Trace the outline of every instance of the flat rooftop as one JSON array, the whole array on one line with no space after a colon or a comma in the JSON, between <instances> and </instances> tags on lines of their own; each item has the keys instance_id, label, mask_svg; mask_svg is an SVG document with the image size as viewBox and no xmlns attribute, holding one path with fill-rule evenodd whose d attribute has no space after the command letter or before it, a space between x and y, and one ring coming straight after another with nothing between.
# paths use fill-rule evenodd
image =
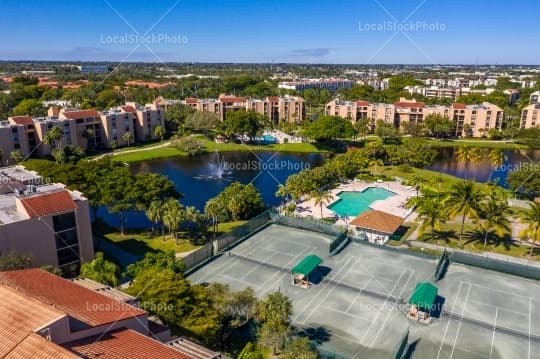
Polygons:
<instances>
[{"instance_id":1,"label":"flat rooftop","mask_svg":"<svg viewBox=\"0 0 540 359\"><path fill-rule=\"evenodd\" d=\"M406 307L397 298L407 302L417 282L432 281L438 260L403 252L352 242L335 256L329 256L329 247L332 237L318 233L296 229L272 223L215 260L212 260L188 276L193 283L216 282L227 284L236 289L251 287L259 297L278 290L286 294L293 303L293 324L320 346L322 350L349 358L392 358L400 340L409 327L409 343L415 342L414 359L453 358L533 358L540 350L540 282L452 263L444 279L436 283L444 303L443 309L457 315L439 317L427 325L411 321L406 318ZM314 284L307 289L292 286L290 269L308 254L316 254L324 261L310 278Z\"/></svg>"}]
</instances>

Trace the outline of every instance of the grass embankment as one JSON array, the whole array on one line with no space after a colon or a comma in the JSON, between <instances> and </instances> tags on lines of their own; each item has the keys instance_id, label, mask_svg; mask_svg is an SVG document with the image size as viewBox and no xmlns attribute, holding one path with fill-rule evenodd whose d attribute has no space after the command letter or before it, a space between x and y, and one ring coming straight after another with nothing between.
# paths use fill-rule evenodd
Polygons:
<instances>
[{"instance_id":1,"label":"grass embankment","mask_svg":"<svg viewBox=\"0 0 540 359\"><path fill-rule=\"evenodd\" d=\"M319 149L311 143L295 143L260 145L229 143L219 144L205 137L197 136L197 139L201 141L204 145L204 152L208 153L216 151L223 152L252 152L259 151L282 152L311 153L323 153L328 151ZM177 157L189 155L185 152L180 150L173 146L152 148L155 144L147 149L127 153L117 152L113 154L114 158L120 161L129 163Z\"/></svg>"},{"instance_id":2,"label":"grass embankment","mask_svg":"<svg viewBox=\"0 0 540 359\"><path fill-rule=\"evenodd\" d=\"M523 149L529 149L529 145L515 143L510 141L495 140L481 139L470 139L448 140L425 139L423 138L415 139L409 138L405 138L403 142L410 141L419 141L423 143L428 144L433 147L461 147L466 146L484 148L492 148L512 150Z\"/></svg>"},{"instance_id":3,"label":"grass embankment","mask_svg":"<svg viewBox=\"0 0 540 359\"><path fill-rule=\"evenodd\" d=\"M123 237L118 230L110 226L100 225L98 229L94 229L102 238L113 243L124 251L137 255L143 255L148 252L171 251L178 253L191 251L200 247L199 245L192 244L187 237L186 233L178 233L179 238L177 243L172 235L161 236L160 229L157 228L155 233L152 237L150 229L126 230ZM224 234L245 223L247 221L235 221L231 222L222 223L218 225L218 235ZM210 228L210 234L212 229Z\"/></svg>"}]
</instances>

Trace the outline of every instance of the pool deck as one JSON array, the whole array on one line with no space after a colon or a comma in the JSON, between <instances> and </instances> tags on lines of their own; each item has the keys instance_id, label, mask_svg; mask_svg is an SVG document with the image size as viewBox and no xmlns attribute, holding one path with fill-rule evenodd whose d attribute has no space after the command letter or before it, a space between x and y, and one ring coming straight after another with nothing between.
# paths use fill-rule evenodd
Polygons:
<instances>
[{"instance_id":1,"label":"pool deck","mask_svg":"<svg viewBox=\"0 0 540 359\"><path fill-rule=\"evenodd\" d=\"M404 206L408 199L416 195L416 189L407 186L403 186L399 181L381 182L371 182L355 180L343 184L331 190L332 200L322 207L322 217L325 218L331 217L337 214L327 207L339 199L338 194L343 191L360 192L370 187L388 189L397 195L382 200L378 200L372 203L369 207L374 210L378 210L404 218L408 221L412 221L416 217L414 212L412 212ZM320 206L315 206L313 199L309 199L298 204L295 214L302 217L311 217L321 219L321 210ZM348 217L346 218L341 218L335 223L339 225L345 225L355 217Z\"/></svg>"}]
</instances>

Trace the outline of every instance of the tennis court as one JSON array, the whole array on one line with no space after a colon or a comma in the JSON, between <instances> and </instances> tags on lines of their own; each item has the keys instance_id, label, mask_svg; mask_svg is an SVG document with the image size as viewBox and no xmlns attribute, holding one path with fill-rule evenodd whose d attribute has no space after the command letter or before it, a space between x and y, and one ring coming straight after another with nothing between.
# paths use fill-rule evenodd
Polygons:
<instances>
[{"instance_id":1,"label":"tennis court","mask_svg":"<svg viewBox=\"0 0 540 359\"><path fill-rule=\"evenodd\" d=\"M440 296L444 297L443 315L427 326L405 319L406 303L418 282L432 280L438 260L411 255L401 252L352 242L335 256L329 256L329 244L336 237L275 224L271 224L219 257L188 276L194 283L211 282L225 283L236 289L252 287L260 298L270 292L279 290L291 298L293 305L293 323L327 351L351 358L391 358L400 339L410 326L409 343L415 342L414 359L450 358L454 359L483 358L535 358L540 351L540 284L536 281L453 263L444 278L437 283ZM310 279L315 284L307 289L292 286L291 268L308 254L315 254L324 260Z\"/></svg>"}]
</instances>

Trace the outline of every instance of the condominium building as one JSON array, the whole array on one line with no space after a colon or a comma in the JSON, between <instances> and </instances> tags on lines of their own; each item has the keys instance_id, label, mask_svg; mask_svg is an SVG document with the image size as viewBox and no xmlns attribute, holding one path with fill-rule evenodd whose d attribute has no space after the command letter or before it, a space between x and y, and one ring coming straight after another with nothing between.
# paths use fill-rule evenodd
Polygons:
<instances>
[{"instance_id":1,"label":"condominium building","mask_svg":"<svg viewBox=\"0 0 540 359\"><path fill-rule=\"evenodd\" d=\"M407 86L403 89L413 95L418 94L430 98L436 98L440 99L447 98L454 100L459 97L461 93L460 88L454 87L445 88L437 86L426 87L418 86Z\"/></svg>"},{"instance_id":2,"label":"condominium building","mask_svg":"<svg viewBox=\"0 0 540 359\"><path fill-rule=\"evenodd\" d=\"M251 110L261 114L268 118L272 123L276 124L282 121L298 123L305 117L305 101L300 97L287 95L282 97L270 96L264 99L250 99L243 97L220 95L219 99L206 99L186 98L182 103L196 110L215 113L221 120L225 120L227 112L242 110Z\"/></svg>"},{"instance_id":3,"label":"condominium building","mask_svg":"<svg viewBox=\"0 0 540 359\"><path fill-rule=\"evenodd\" d=\"M540 103L533 103L523 108L521 116L520 124L520 128L532 128L536 127L540 125Z\"/></svg>"},{"instance_id":4,"label":"condominium building","mask_svg":"<svg viewBox=\"0 0 540 359\"><path fill-rule=\"evenodd\" d=\"M51 358L64 359L87 358L119 359L128 358L138 359L151 358L176 359L214 359L223 358L222 354L214 352L183 338L171 341L169 329L153 319L146 311L139 308L137 299L113 288L88 280L67 280L40 269L27 269L4 272L0 272L0 344L0 358Z\"/></svg>"},{"instance_id":5,"label":"condominium building","mask_svg":"<svg viewBox=\"0 0 540 359\"><path fill-rule=\"evenodd\" d=\"M65 275L76 275L82 263L94 259L93 244L88 202L81 192L67 190L63 184L46 184L41 176L20 166L0 168L0 253L12 251L31 256L32 266L52 265L59 268Z\"/></svg>"},{"instance_id":6,"label":"condominium building","mask_svg":"<svg viewBox=\"0 0 540 359\"><path fill-rule=\"evenodd\" d=\"M540 102L540 91L536 91L532 93L531 92L529 104L531 105L536 104Z\"/></svg>"},{"instance_id":7,"label":"condominium building","mask_svg":"<svg viewBox=\"0 0 540 359\"><path fill-rule=\"evenodd\" d=\"M355 85L355 81L346 79L329 78L331 79L305 79L297 81L282 82L278 83L278 88L300 91L308 89L326 89L330 91L330 92L334 92L342 88L350 88Z\"/></svg>"},{"instance_id":8,"label":"condominium building","mask_svg":"<svg viewBox=\"0 0 540 359\"><path fill-rule=\"evenodd\" d=\"M364 101L343 101L335 99L328 103L325 108L326 115L338 116L349 119L354 123L363 118L367 118L370 129L374 131L378 121L392 124L401 129L405 123L421 124L428 115L435 114L452 119L456 124L456 136L471 136L478 137L485 136L490 129L501 129L504 116L503 110L497 106L486 102L476 105L467 105L454 103L451 107L447 106L427 106L422 102L402 98L393 104L371 103Z\"/></svg>"},{"instance_id":9,"label":"condominium building","mask_svg":"<svg viewBox=\"0 0 540 359\"><path fill-rule=\"evenodd\" d=\"M59 142L64 145L71 145L85 149L112 148L113 144L120 147L134 143L146 141L159 138L154 131L158 125L164 127L164 111L158 104L141 105L134 102L127 102L125 105L103 111L66 108L60 109L56 106L51 106L48 111L48 115L44 117L17 116L9 117L8 121L0 122L0 148L3 152L2 163L10 162L9 155L13 150L20 150L23 155L47 156L51 153L52 147L44 141L47 133L54 127L61 127L63 135ZM130 136L124 136L127 132Z\"/></svg>"}]
</instances>

